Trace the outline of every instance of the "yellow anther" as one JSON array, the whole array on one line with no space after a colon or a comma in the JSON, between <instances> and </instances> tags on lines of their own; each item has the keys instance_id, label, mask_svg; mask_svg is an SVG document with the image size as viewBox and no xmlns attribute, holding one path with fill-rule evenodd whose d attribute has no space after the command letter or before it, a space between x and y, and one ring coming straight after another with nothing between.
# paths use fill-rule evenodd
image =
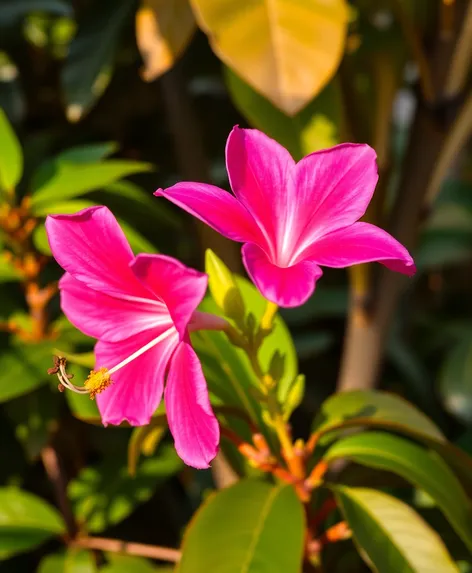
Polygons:
<instances>
[{"instance_id":1,"label":"yellow anther","mask_svg":"<svg viewBox=\"0 0 472 573\"><path fill-rule=\"evenodd\" d=\"M107 368L103 367L96 371L92 370L90 373L84 384L85 387L88 391L91 399L93 400L95 396L103 391L112 383L111 376Z\"/></svg>"}]
</instances>

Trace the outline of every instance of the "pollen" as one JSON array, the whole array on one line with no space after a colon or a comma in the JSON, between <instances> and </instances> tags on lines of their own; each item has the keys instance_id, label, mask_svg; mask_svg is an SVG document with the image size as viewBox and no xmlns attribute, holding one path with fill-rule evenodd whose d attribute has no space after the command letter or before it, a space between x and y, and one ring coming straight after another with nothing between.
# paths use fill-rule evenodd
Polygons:
<instances>
[{"instance_id":1,"label":"pollen","mask_svg":"<svg viewBox=\"0 0 472 573\"><path fill-rule=\"evenodd\" d=\"M98 370L92 370L89 375L84 384L89 393L90 399L95 399L95 396L105 390L112 383L111 376L107 368L103 367Z\"/></svg>"}]
</instances>

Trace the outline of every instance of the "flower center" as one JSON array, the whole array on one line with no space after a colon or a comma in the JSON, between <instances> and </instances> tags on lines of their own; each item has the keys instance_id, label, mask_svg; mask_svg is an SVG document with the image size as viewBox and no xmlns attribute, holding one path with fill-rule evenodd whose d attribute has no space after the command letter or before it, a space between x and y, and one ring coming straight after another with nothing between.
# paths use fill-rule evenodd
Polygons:
<instances>
[{"instance_id":1,"label":"flower center","mask_svg":"<svg viewBox=\"0 0 472 573\"><path fill-rule=\"evenodd\" d=\"M80 394L89 394L91 400L95 399L96 395L102 392L110 386L113 382L111 376L116 372L171 335L176 335L176 328L170 328L140 348L111 369L105 367L101 367L96 370L92 370L84 383L84 386L77 386L71 382L73 375L67 373L66 369L67 363L67 358L54 356L54 367L47 370L49 374L57 374L60 383L59 390L68 389Z\"/></svg>"}]
</instances>

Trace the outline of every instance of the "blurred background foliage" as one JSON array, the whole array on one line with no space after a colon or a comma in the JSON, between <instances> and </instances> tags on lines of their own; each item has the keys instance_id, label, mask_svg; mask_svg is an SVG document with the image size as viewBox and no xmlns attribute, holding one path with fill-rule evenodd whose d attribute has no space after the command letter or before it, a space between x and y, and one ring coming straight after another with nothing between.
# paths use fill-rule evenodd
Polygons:
<instances>
[{"instance_id":1,"label":"blurred background foliage","mask_svg":"<svg viewBox=\"0 0 472 573\"><path fill-rule=\"evenodd\" d=\"M241 272L239 249L151 193L180 179L204 180L228 188L224 159L225 138L234 124L259 128L287 147L295 158L344 141L368 142L377 150L381 180L368 219L390 230L412 250L420 271L406 285L398 278L364 266L349 272L327 270L313 298L301 308L282 311L282 323L264 361L278 349L284 354L287 379L303 371L306 383L291 395L294 434L306 437L323 400L336 390L381 388L406 397L430 417L450 441L472 454L472 157L469 143L472 126L471 72L472 4L463 0L304 0L275 0L280 21L271 14L270 2L235 0L0 0L0 227L0 328L0 559L0 572L148 572L157 569L147 560L71 549L65 554L56 538L68 528L146 543L178 546L184 526L209 489L218 484L218 473L196 472L182 466L168 440L159 416L147 429L101 428L94 402L71 393L61 394L46 373L58 348L71 362L79 380L93 364L92 341L79 333L61 316L54 285L61 272L51 258L42 222L47 214L73 212L96 203L108 205L119 219L135 251L163 252L203 269L205 250L210 246L234 272ZM232 374L247 391L251 378L234 349L228 367L219 363L223 335L203 332L194 342L201 354L215 403L238 403L238 389L232 388ZM66 527L53 508L56 451L60 453L61 475L66 475L73 514ZM330 557L333 571L362 571L363 564L353 551ZM433 521L444 537L447 530L422 497L410 499L410 489L405 498ZM445 541L464 572L471 558L456 538ZM245 302L256 315L262 313L259 296L244 281ZM257 400L248 393L246 398L257 408Z\"/></svg>"}]
</instances>

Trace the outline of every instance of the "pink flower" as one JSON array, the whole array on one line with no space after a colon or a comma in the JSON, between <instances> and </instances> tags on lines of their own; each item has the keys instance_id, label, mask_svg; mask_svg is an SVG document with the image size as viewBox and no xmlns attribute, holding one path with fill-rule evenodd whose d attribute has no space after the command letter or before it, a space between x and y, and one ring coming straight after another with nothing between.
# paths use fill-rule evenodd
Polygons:
<instances>
[{"instance_id":1,"label":"pink flower","mask_svg":"<svg viewBox=\"0 0 472 573\"><path fill-rule=\"evenodd\" d=\"M296 163L285 148L259 131L235 127L229 136L226 147L226 161L230 184L235 196L215 186L199 183L179 183L165 190L159 189L154 195L164 196L232 240L245 243L242 248L243 261L248 273L258 288L267 299L283 307L293 307L303 304L313 293L317 279L323 274L320 266L339 268L361 263L376 261L395 271L410 275L415 273L414 261L406 249L388 233L373 225L357 221L363 216L372 197L378 178L375 152L367 145L345 144L311 154Z\"/></svg>"},{"instance_id":2,"label":"pink flower","mask_svg":"<svg viewBox=\"0 0 472 573\"><path fill-rule=\"evenodd\" d=\"M92 207L71 215L48 216L46 223L48 237L53 255L66 272L60 281L61 305L66 316L80 331L99 340L95 347L97 372L93 372L86 385L92 396L96 393L103 424L119 424L126 419L133 426L147 425L158 406L164 391L168 422L178 454L188 465L205 469L217 453L219 438L219 427L210 405L207 389L200 362L190 343L188 331L189 323L199 319L195 311L206 291L208 277L166 256L141 254L135 257L117 221L106 207Z\"/></svg>"}]
</instances>

